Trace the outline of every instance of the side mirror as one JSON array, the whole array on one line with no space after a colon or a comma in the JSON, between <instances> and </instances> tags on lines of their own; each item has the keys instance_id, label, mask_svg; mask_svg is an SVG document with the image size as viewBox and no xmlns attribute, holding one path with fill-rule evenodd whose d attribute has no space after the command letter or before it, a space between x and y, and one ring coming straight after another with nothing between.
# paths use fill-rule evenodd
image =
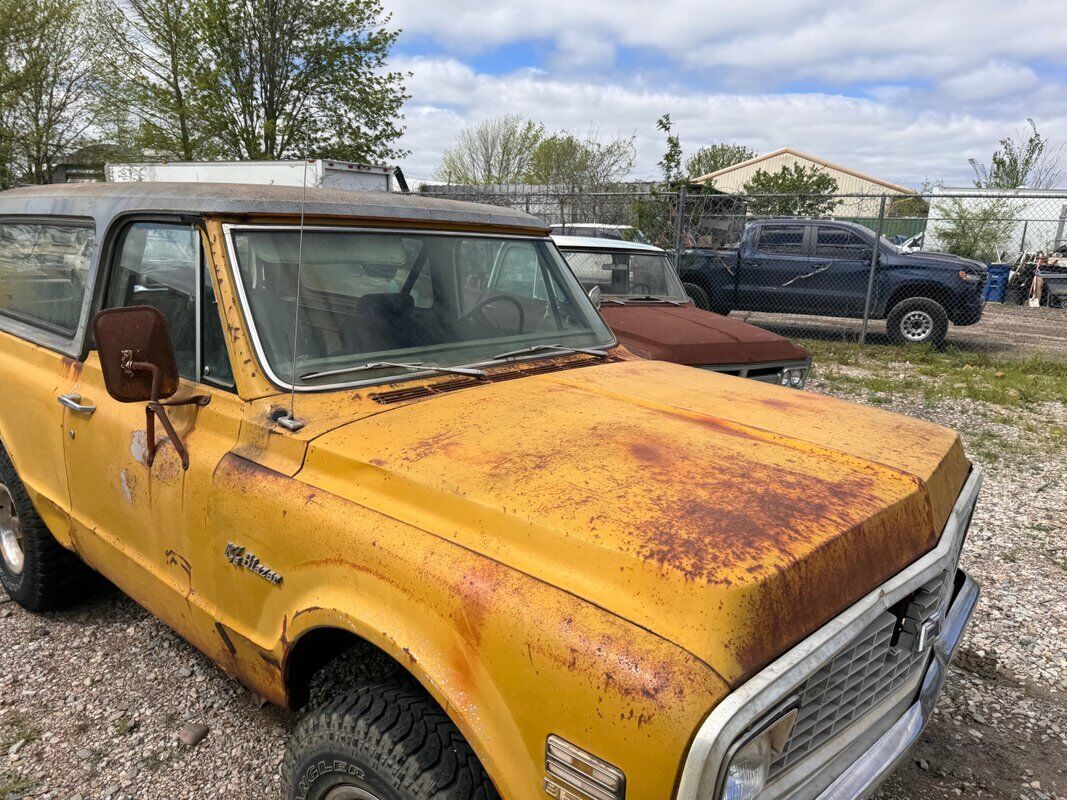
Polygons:
<instances>
[{"instance_id":1,"label":"side mirror","mask_svg":"<svg viewBox=\"0 0 1067 800\"><path fill-rule=\"evenodd\" d=\"M174 428L167 411L168 406L192 405L205 406L211 398L198 396L168 404L163 403L178 391L180 380L168 323L162 312L152 306L132 306L101 310L93 319L93 332L106 388L112 398L121 403L146 402L146 437L147 465L151 468L156 454L155 419L159 418L185 469L189 466L188 452Z\"/></svg>"},{"instance_id":2,"label":"side mirror","mask_svg":"<svg viewBox=\"0 0 1067 800\"><path fill-rule=\"evenodd\" d=\"M179 388L179 375L167 320L159 310L149 305L101 310L93 320L93 332L100 359L102 373L108 393L113 399L123 403L146 402L159 402L173 396Z\"/></svg>"},{"instance_id":3,"label":"side mirror","mask_svg":"<svg viewBox=\"0 0 1067 800\"><path fill-rule=\"evenodd\" d=\"M589 298L595 308L599 310L602 304L602 294L600 286L596 285L591 288L588 293Z\"/></svg>"}]
</instances>

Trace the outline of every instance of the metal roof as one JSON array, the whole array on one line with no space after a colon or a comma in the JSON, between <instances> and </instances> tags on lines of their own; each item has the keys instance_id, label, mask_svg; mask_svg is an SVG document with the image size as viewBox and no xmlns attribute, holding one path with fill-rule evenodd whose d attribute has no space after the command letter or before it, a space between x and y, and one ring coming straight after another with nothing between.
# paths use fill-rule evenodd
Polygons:
<instances>
[{"instance_id":1,"label":"metal roof","mask_svg":"<svg viewBox=\"0 0 1067 800\"><path fill-rule=\"evenodd\" d=\"M553 240L560 249L574 249L578 248L590 250L617 251L633 251L657 253L661 254L667 252L660 248L642 243L613 239L593 237L552 235Z\"/></svg>"},{"instance_id":2,"label":"metal roof","mask_svg":"<svg viewBox=\"0 0 1067 800\"><path fill-rule=\"evenodd\" d=\"M328 189L267 185L207 183L130 182L109 183L58 184L26 187L0 192L0 215L70 216L95 219L101 234L114 218L129 214L158 213L245 215L300 215L302 208L307 217L344 217L397 222L433 223L462 227L495 227L517 229L530 233L546 234L549 226L534 216L507 208L391 192L357 192Z\"/></svg>"}]
</instances>

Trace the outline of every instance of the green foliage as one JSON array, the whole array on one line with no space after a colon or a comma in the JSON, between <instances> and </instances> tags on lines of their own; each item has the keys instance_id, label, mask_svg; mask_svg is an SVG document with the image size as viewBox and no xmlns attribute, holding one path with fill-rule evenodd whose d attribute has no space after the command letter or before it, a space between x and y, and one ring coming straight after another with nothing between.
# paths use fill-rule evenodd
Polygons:
<instances>
[{"instance_id":1,"label":"green foliage","mask_svg":"<svg viewBox=\"0 0 1067 800\"><path fill-rule=\"evenodd\" d=\"M685 173L691 180L749 160L757 157L757 152L753 149L740 144L723 142L701 148L685 161Z\"/></svg>"},{"instance_id":2,"label":"green foliage","mask_svg":"<svg viewBox=\"0 0 1067 800\"><path fill-rule=\"evenodd\" d=\"M536 144L531 154L524 178L526 183L559 186L571 191L603 189L625 177L633 167L636 156L633 138L619 138L603 143L595 137L581 139L567 132L561 132L544 138Z\"/></svg>"},{"instance_id":3,"label":"green foliage","mask_svg":"<svg viewBox=\"0 0 1067 800\"><path fill-rule=\"evenodd\" d=\"M928 216L930 208L929 203L922 197L918 195L909 195L894 198L890 202L886 213L887 217L896 218L924 218Z\"/></svg>"},{"instance_id":4,"label":"green foliage","mask_svg":"<svg viewBox=\"0 0 1067 800\"><path fill-rule=\"evenodd\" d=\"M194 0L102 0L98 14L112 44L107 53L109 73L104 89L114 113L108 114L103 127L110 140L126 144L132 152L149 150L174 159L203 160L220 154L210 135L207 115L197 102L195 85L199 59L198 32L194 15Z\"/></svg>"},{"instance_id":5,"label":"green foliage","mask_svg":"<svg viewBox=\"0 0 1067 800\"><path fill-rule=\"evenodd\" d=\"M994 152L989 165L985 165L972 158L969 162L975 175L975 186L980 188L1013 189L1024 187L1035 189L1053 188L1064 174L1059 167L1059 150L1050 150L1048 140L1039 133L1034 119L1028 119L1029 130L1000 140L1000 149Z\"/></svg>"},{"instance_id":6,"label":"green foliage","mask_svg":"<svg viewBox=\"0 0 1067 800\"><path fill-rule=\"evenodd\" d=\"M403 132L401 109L406 97L403 74L386 71L387 57L400 32L388 28L390 17L384 14L379 0L195 0L192 7L198 54L194 70L195 103L208 127L208 132L224 157L239 159L271 159L330 156L351 161L382 162L404 155L394 144Z\"/></svg>"},{"instance_id":7,"label":"green foliage","mask_svg":"<svg viewBox=\"0 0 1067 800\"><path fill-rule=\"evenodd\" d=\"M979 199L951 197L937 201L935 210L939 218L936 223L935 232L945 251L959 256L990 262L997 259L1000 251L1014 235L1017 213L1011 200L1002 198Z\"/></svg>"},{"instance_id":8,"label":"green foliage","mask_svg":"<svg viewBox=\"0 0 1067 800\"><path fill-rule=\"evenodd\" d=\"M454 145L444 152L441 165L434 174L437 179L451 183L473 185L521 182L525 180L535 150L544 138L544 127L517 114L508 114L462 130Z\"/></svg>"},{"instance_id":9,"label":"green foliage","mask_svg":"<svg viewBox=\"0 0 1067 800\"><path fill-rule=\"evenodd\" d=\"M663 172L664 180L667 184L676 183L682 179L682 149L679 137L672 133L672 125L669 114L665 114L656 123L657 129L666 135L666 150L659 164Z\"/></svg>"},{"instance_id":10,"label":"green foliage","mask_svg":"<svg viewBox=\"0 0 1067 800\"><path fill-rule=\"evenodd\" d=\"M838 183L832 176L815 166L805 167L797 162L790 166L784 165L776 174L760 169L753 176L743 187L744 193L749 196L748 200L750 213L757 216L816 217L830 214L840 201L828 196L838 192Z\"/></svg>"},{"instance_id":11,"label":"green foliage","mask_svg":"<svg viewBox=\"0 0 1067 800\"><path fill-rule=\"evenodd\" d=\"M5 186L20 182L44 183L50 181L53 166L65 153L84 144L99 114L99 87L102 71L100 55L105 47L88 0L27 0L20 2L4 1L0 8L0 52L4 61L0 74L0 180Z\"/></svg>"}]
</instances>

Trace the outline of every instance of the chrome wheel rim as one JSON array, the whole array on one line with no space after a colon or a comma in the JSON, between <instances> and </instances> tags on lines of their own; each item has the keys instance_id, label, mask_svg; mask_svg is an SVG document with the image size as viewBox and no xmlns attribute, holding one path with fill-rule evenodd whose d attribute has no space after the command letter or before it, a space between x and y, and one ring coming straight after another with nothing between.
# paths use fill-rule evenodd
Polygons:
<instances>
[{"instance_id":1,"label":"chrome wheel rim","mask_svg":"<svg viewBox=\"0 0 1067 800\"><path fill-rule=\"evenodd\" d=\"M378 796L362 788L353 786L339 786L330 790L326 795L324 800L380 800Z\"/></svg>"},{"instance_id":2,"label":"chrome wheel rim","mask_svg":"<svg viewBox=\"0 0 1067 800\"><path fill-rule=\"evenodd\" d=\"M21 527L17 512L10 492L4 484L0 484L0 554L9 572L16 575L21 574L24 568L25 560Z\"/></svg>"},{"instance_id":3,"label":"chrome wheel rim","mask_svg":"<svg viewBox=\"0 0 1067 800\"><path fill-rule=\"evenodd\" d=\"M900 329L903 336L910 341L921 341L929 337L933 330L934 322L932 315L922 310L912 310L905 314L900 323Z\"/></svg>"}]
</instances>

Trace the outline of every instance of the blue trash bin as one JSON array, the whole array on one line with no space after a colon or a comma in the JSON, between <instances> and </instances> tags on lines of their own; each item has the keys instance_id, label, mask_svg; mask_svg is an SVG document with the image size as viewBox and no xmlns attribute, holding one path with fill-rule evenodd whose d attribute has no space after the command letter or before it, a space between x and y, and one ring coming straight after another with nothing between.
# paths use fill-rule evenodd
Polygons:
<instances>
[{"instance_id":1,"label":"blue trash bin","mask_svg":"<svg viewBox=\"0 0 1067 800\"><path fill-rule=\"evenodd\" d=\"M997 264L990 264L988 270L988 276L984 288L983 296L986 301L1002 303L1005 299L1006 287L1011 267L1009 264L995 263Z\"/></svg>"}]
</instances>

